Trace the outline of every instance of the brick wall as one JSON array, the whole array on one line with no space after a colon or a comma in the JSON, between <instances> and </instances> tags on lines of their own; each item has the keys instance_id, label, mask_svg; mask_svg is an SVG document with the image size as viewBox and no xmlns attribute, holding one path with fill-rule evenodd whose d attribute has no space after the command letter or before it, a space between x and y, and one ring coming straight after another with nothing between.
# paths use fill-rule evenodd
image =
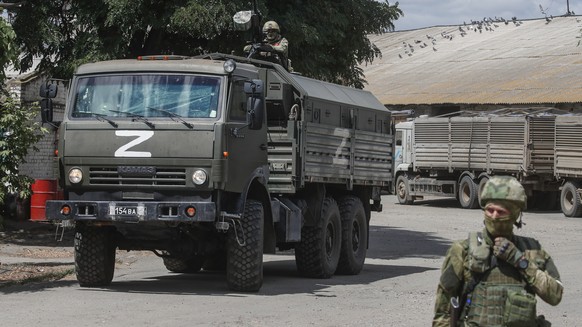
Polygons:
<instances>
[{"instance_id":1,"label":"brick wall","mask_svg":"<svg viewBox=\"0 0 582 327\"><path fill-rule=\"evenodd\" d=\"M39 151L30 150L26 158L26 162L19 166L19 173L35 179L57 179L56 161L54 154L57 144L57 128L50 124L43 124L49 131L36 145ZM21 96L21 103L30 104L41 100L39 93L40 85L47 80L43 77L33 77L25 78L11 83L10 89ZM58 82L59 89L56 98L53 99L54 115L54 121L62 121L64 113L64 109L68 90L62 82ZM34 120L41 123L40 111Z\"/></svg>"}]
</instances>

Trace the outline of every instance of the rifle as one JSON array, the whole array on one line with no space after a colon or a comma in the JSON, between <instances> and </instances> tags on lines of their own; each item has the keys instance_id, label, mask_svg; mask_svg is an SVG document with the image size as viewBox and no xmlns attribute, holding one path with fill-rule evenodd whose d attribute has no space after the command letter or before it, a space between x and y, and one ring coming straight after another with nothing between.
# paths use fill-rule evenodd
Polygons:
<instances>
[{"instance_id":1,"label":"rifle","mask_svg":"<svg viewBox=\"0 0 582 327\"><path fill-rule=\"evenodd\" d=\"M461 307L460 309L459 298L457 297L451 297L450 300L450 327L457 327L458 325L458 321L460 317Z\"/></svg>"}]
</instances>

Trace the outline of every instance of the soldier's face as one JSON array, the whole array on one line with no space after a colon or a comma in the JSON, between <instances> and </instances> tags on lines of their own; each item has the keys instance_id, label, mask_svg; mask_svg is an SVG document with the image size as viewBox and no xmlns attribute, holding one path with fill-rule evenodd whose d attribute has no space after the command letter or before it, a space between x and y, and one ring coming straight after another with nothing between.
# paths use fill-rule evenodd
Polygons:
<instances>
[{"instance_id":1,"label":"soldier's face","mask_svg":"<svg viewBox=\"0 0 582 327\"><path fill-rule=\"evenodd\" d=\"M493 219L504 218L508 217L511 213L507 208L502 205L498 203L493 202L489 202L484 209L486 217L487 216Z\"/></svg>"},{"instance_id":2,"label":"soldier's face","mask_svg":"<svg viewBox=\"0 0 582 327\"><path fill-rule=\"evenodd\" d=\"M277 31L274 29L268 29L266 33L266 38L269 40L275 40L277 36Z\"/></svg>"}]
</instances>

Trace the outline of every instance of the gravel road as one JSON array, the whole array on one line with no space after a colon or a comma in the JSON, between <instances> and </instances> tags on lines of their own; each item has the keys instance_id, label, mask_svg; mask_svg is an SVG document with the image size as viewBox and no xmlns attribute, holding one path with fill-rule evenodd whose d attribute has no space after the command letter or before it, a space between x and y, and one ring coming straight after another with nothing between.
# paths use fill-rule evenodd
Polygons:
<instances>
[{"instance_id":1,"label":"gravel road","mask_svg":"<svg viewBox=\"0 0 582 327\"><path fill-rule=\"evenodd\" d=\"M429 326L432 318L435 291L443 256L453 240L465 238L469 231L482 229L482 212L478 210L462 210L453 200L439 200L421 201L412 206L400 206L394 196L383 196L384 212L373 214L371 226L370 247L364 269L359 276L338 276L325 280L299 278L297 274L292 253L265 256L265 281L260 293L244 294L227 292L222 273L203 273L188 275L168 273L159 258L147 252L119 252L115 279L110 287L93 289L80 288L73 277L51 282L33 283L0 288L0 301L3 311L0 322L4 326L171 326ZM576 279L581 269L582 236L582 219L565 218L560 212L533 212L525 214L524 219L527 225L517 233L537 238L545 249L552 255L561 274L565 289L563 302L555 308L538 301L538 309L556 326L580 326L582 319L582 286Z\"/></svg>"}]
</instances>

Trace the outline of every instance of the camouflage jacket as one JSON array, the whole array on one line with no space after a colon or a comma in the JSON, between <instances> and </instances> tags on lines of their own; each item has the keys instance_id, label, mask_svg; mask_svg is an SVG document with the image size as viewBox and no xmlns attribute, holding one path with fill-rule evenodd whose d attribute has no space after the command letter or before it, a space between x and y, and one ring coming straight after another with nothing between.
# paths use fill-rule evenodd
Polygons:
<instances>
[{"instance_id":1,"label":"camouflage jacket","mask_svg":"<svg viewBox=\"0 0 582 327\"><path fill-rule=\"evenodd\" d=\"M556 305L561 301L563 289L557 269L548 253L542 249L538 242L533 239L514 235L512 241L522 251L529 262L528 268L520 269L509 266L504 262L500 263L501 268L495 268L481 280L478 285L483 283L491 285L496 283L502 288L519 286L529 292L534 293L550 305ZM441 275L437 289L433 326L450 326L450 301L451 297L463 298L463 291L468 283L473 279L473 273L469 268L469 239L453 242L447 253L442 266ZM473 319L473 321L489 321L485 325L494 325L503 326L497 317L486 317L482 319ZM493 242L484 229L482 233L485 242L492 247ZM469 325L474 326L479 326L479 324L463 322L464 317L460 318L459 326ZM477 314L484 312L491 314L492 310L481 309ZM527 244L536 244L528 248Z\"/></svg>"}]
</instances>

